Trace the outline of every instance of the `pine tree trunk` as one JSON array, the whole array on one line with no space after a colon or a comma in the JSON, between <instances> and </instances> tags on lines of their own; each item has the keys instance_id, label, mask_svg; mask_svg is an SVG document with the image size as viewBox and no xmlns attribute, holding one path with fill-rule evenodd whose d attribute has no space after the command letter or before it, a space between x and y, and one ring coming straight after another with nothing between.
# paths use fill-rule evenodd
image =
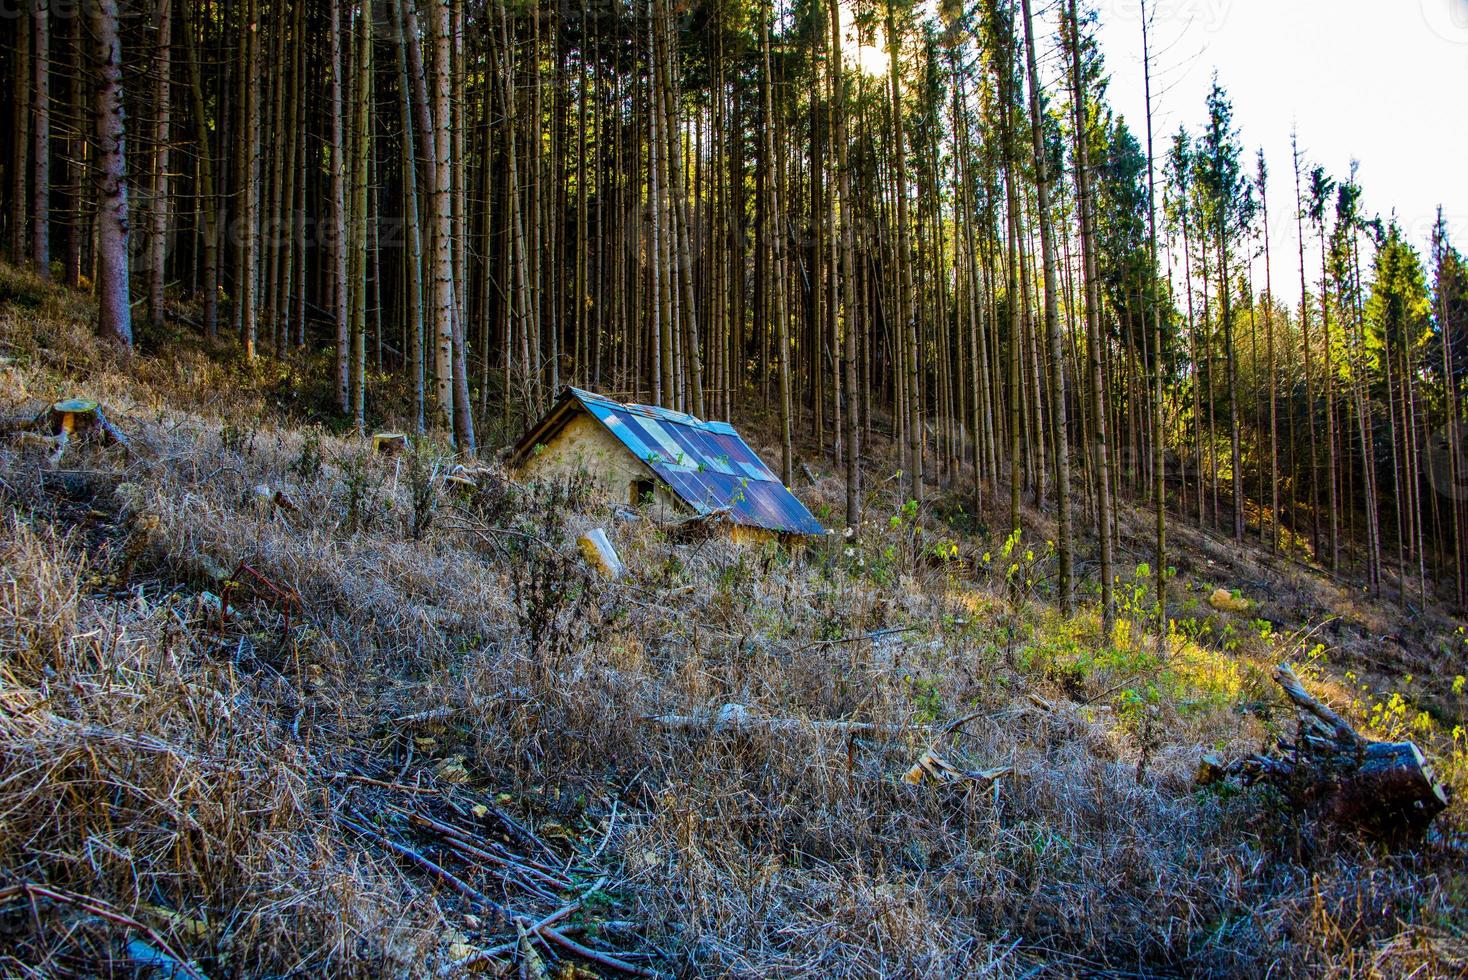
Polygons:
<instances>
[{"instance_id":1,"label":"pine tree trunk","mask_svg":"<svg viewBox=\"0 0 1468 980\"><path fill-rule=\"evenodd\" d=\"M30 261L28 215L30 204L28 189L29 185L32 121L31 95L34 84L31 50L32 32L30 18L25 18L16 24L17 44L14 84L16 95L15 105L14 136L15 157L12 169L13 176L11 202L12 212L8 217L11 233L11 255L17 266Z\"/></svg>"},{"instance_id":2,"label":"pine tree trunk","mask_svg":"<svg viewBox=\"0 0 1468 980\"><path fill-rule=\"evenodd\" d=\"M1160 655L1166 657L1169 626L1166 587L1166 494L1163 380L1163 335L1160 299L1157 295L1158 256L1155 158L1154 154L1149 19L1146 0L1141 0L1143 43L1144 94L1146 102L1146 129L1149 269L1148 298L1152 321L1153 392L1152 397L1153 500L1155 521L1154 582L1156 610L1156 630Z\"/></svg>"},{"instance_id":3,"label":"pine tree trunk","mask_svg":"<svg viewBox=\"0 0 1468 980\"><path fill-rule=\"evenodd\" d=\"M840 269L839 316L843 340L842 369L842 386L844 390L844 438L846 489L846 525L853 537L859 533L861 525L861 479L860 458L861 446L857 392L858 330L855 289L854 202L852 195L847 147L845 80L841 54L843 39L840 3L828 0L830 31L832 113L838 189Z\"/></svg>"},{"instance_id":4,"label":"pine tree trunk","mask_svg":"<svg viewBox=\"0 0 1468 980\"><path fill-rule=\"evenodd\" d=\"M64 166L67 209L67 238L64 262L64 282L73 289L81 289L84 240L88 238L87 165L89 141L87 135L87 93L89 78L82 68L86 63L87 55L84 39L89 29L79 11L73 11L70 18L70 53L77 67L68 78L67 128L70 133L66 146Z\"/></svg>"},{"instance_id":5,"label":"pine tree trunk","mask_svg":"<svg viewBox=\"0 0 1468 980\"><path fill-rule=\"evenodd\" d=\"M1337 571L1340 563L1340 545L1338 493L1338 470L1336 440L1336 417L1334 401L1333 365L1329 300L1329 289L1326 271L1326 239L1323 220L1316 226L1320 243L1322 272L1320 302L1322 311L1324 386L1326 425L1327 465L1327 516L1331 571Z\"/></svg>"},{"instance_id":6,"label":"pine tree trunk","mask_svg":"<svg viewBox=\"0 0 1468 980\"><path fill-rule=\"evenodd\" d=\"M433 308L436 390L435 423L452 433L455 419L454 362L456 300L454 286L451 131L451 31L450 0L429 0L431 17L433 157L429 161L432 175L431 188Z\"/></svg>"},{"instance_id":7,"label":"pine tree trunk","mask_svg":"<svg viewBox=\"0 0 1468 980\"><path fill-rule=\"evenodd\" d=\"M217 333L219 280L219 256L218 209L215 184L214 159L193 24L190 17L191 4L185 3L180 8L190 90L190 113L194 123L200 197L199 208L202 215L203 233L203 321L206 336L213 340Z\"/></svg>"},{"instance_id":8,"label":"pine tree trunk","mask_svg":"<svg viewBox=\"0 0 1468 980\"><path fill-rule=\"evenodd\" d=\"M454 430L456 445L463 454L473 456L477 449L473 418L473 403L468 381L467 304L468 277L466 225L467 217L467 182L465 172L464 114L465 110L463 51L463 0L450 0L449 22L451 32L449 58L451 69L450 90L453 94L452 139L440 146L440 151L448 154L454 241L453 338Z\"/></svg>"},{"instance_id":9,"label":"pine tree trunk","mask_svg":"<svg viewBox=\"0 0 1468 980\"><path fill-rule=\"evenodd\" d=\"M1278 366L1275 327L1275 300L1272 288L1272 267L1267 186L1267 172L1263 150L1258 155L1258 185L1261 197L1261 218L1263 226L1266 311L1266 336L1268 371L1269 464L1270 508L1269 521L1270 525L1269 546L1272 555L1279 552L1281 533L1280 473L1278 445Z\"/></svg>"},{"instance_id":10,"label":"pine tree trunk","mask_svg":"<svg viewBox=\"0 0 1468 980\"><path fill-rule=\"evenodd\" d=\"M1217 228L1219 261L1220 307L1225 351L1225 366L1229 391L1230 457L1233 503L1232 512L1233 537L1237 543L1242 544L1245 531L1243 480L1237 362L1234 340L1230 266L1229 232L1225 219L1228 208L1220 207L1219 227Z\"/></svg>"},{"instance_id":11,"label":"pine tree trunk","mask_svg":"<svg viewBox=\"0 0 1468 980\"><path fill-rule=\"evenodd\" d=\"M790 340L787 307L784 237L780 189L780 167L775 152L773 96L773 78L771 72L769 16L774 15L771 7L765 20L763 31L764 136L767 178L767 246L770 250L774 275L772 284L774 329L780 404L782 482L788 487L794 484L794 475L790 365Z\"/></svg>"},{"instance_id":12,"label":"pine tree trunk","mask_svg":"<svg viewBox=\"0 0 1468 980\"><path fill-rule=\"evenodd\" d=\"M1031 0L1023 0L1027 68L1030 88L1030 117L1038 200L1037 217L1040 231L1044 301L1045 328L1050 350L1051 408L1056 480L1058 577L1057 588L1062 612L1069 616L1073 610L1073 551L1071 521L1071 481L1068 436L1069 429L1063 352L1063 338L1059 317L1059 300L1056 288L1058 278L1051 207L1051 176L1042 123L1043 92L1038 73Z\"/></svg>"},{"instance_id":13,"label":"pine tree trunk","mask_svg":"<svg viewBox=\"0 0 1468 980\"><path fill-rule=\"evenodd\" d=\"M344 132L344 67L341 34L340 0L330 0L328 36L331 81L330 90L330 203L327 221L329 240L331 307L334 316L336 347L336 382L339 409L345 414L351 410L350 371L350 351L348 251L346 220L346 148Z\"/></svg>"},{"instance_id":14,"label":"pine tree trunk","mask_svg":"<svg viewBox=\"0 0 1468 980\"><path fill-rule=\"evenodd\" d=\"M1304 207L1301 184L1301 158L1296 138L1292 133L1292 152L1294 169L1297 212L1297 235L1301 296L1300 315L1302 336L1303 367L1309 435L1309 462L1312 553L1318 562L1321 549L1320 523L1319 458L1311 366L1310 319L1311 306L1308 294L1305 259Z\"/></svg>"},{"instance_id":15,"label":"pine tree trunk","mask_svg":"<svg viewBox=\"0 0 1468 980\"><path fill-rule=\"evenodd\" d=\"M1090 119L1087 104L1087 83L1083 73L1076 0L1070 0L1068 24L1077 153L1077 178L1085 288L1086 328L1091 390L1090 397L1093 416L1094 458L1097 486L1097 503L1103 631L1110 638L1115 616L1113 596L1111 482L1108 454L1106 401L1104 393L1105 377L1103 373L1099 316L1100 301L1094 241L1095 212L1092 198L1089 143Z\"/></svg>"},{"instance_id":16,"label":"pine tree trunk","mask_svg":"<svg viewBox=\"0 0 1468 980\"><path fill-rule=\"evenodd\" d=\"M97 225L98 244L96 289L99 311L99 336L130 349L133 339L129 293L128 206L125 159L125 119L123 101L121 48L119 40L117 0L94 0L90 7L92 33L97 45L98 67L95 124L97 155L98 204Z\"/></svg>"},{"instance_id":17,"label":"pine tree trunk","mask_svg":"<svg viewBox=\"0 0 1468 980\"><path fill-rule=\"evenodd\" d=\"M424 343L422 227L420 218L418 170L416 158L415 126L407 56L403 8L404 0L390 0L390 10L396 42L403 138L403 186L405 209L405 233L407 241L405 307L410 348L410 372L414 395L414 430L421 435L426 430Z\"/></svg>"},{"instance_id":18,"label":"pine tree trunk","mask_svg":"<svg viewBox=\"0 0 1468 980\"><path fill-rule=\"evenodd\" d=\"M169 154L171 111L171 39L172 31L171 8L172 0L158 0L156 53L152 70L156 73L154 99L153 168L152 177L148 268L149 318L152 323L162 325L164 317L165 264L167 253L167 236L170 201L169 196Z\"/></svg>"},{"instance_id":19,"label":"pine tree trunk","mask_svg":"<svg viewBox=\"0 0 1468 980\"><path fill-rule=\"evenodd\" d=\"M924 444L920 393L921 373L921 354L914 297L908 204L908 185L901 75L901 38L896 25L895 0L886 0L886 31L888 50L893 149L895 163L897 256L897 324L904 337L902 345L906 353L905 373L906 427L910 473L910 498L916 501L922 501L924 474Z\"/></svg>"},{"instance_id":20,"label":"pine tree trunk","mask_svg":"<svg viewBox=\"0 0 1468 980\"><path fill-rule=\"evenodd\" d=\"M368 278L369 162L372 145L372 38L373 32L371 0L360 0L354 31L355 46L354 63L352 146L352 164L349 253L350 257L350 308L349 329L351 356L349 382L353 418L359 433L365 432L365 388Z\"/></svg>"},{"instance_id":21,"label":"pine tree trunk","mask_svg":"<svg viewBox=\"0 0 1468 980\"><path fill-rule=\"evenodd\" d=\"M245 30L241 45L241 89L243 96L243 125L240 142L242 156L243 202L241 213L241 281L234 286L239 295L240 329L245 358L250 361L256 356L258 335L259 267L260 240L259 236L260 182L260 106L259 102L260 28L257 0L247 0L245 8Z\"/></svg>"},{"instance_id":22,"label":"pine tree trunk","mask_svg":"<svg viewBox=\"0 0 1468 980\"><path fill-rule=\"evenodd\" d=\"M34 73L32 101L33 118L32 133L34 143L31 160L33 168L31 217L33 225L31 239L33 269L42 280L49 281L51 277L50 262L50 101L50 0L31 0L35 42L31 60Z\"/></svg>"},{"instance_id":23,"label":"pine tree trunk","mask_svg":"<svg viewBox=\"0 0 1468 980\"><path fill-rule=\"evenodd\" d=\"M704 414L701 339L696 311L693 281L693 263L691 258L689 212L683 172L682 130L677 117L677 101L671 65L670 45L666 41L669 16L665 5L663 17L663 53L658 60L662 78L658 86L662 103L662 114L665 125L669 183L672 194L670 213L674 220L680 310L682 314L683 329L682 336L687 384L691 397L684 409L699 417Z\"/></svg>"}]
</instances>

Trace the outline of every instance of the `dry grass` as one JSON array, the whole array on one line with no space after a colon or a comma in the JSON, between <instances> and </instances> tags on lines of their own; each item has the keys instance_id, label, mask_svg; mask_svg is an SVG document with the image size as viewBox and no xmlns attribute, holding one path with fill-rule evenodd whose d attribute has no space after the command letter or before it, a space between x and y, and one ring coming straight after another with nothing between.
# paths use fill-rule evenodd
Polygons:
<instances>
[{"instance_id":1,"label":"dry grass","mask_svg":"<svg viewBox=\"0 0 1468 980\"><path fill-rule=\"evenodd\" d=\"M471 500L439 493L432 524L415 540L412 484L434 471L431 452L416 466L371 457L359 441L299 427L274 400L279 379L177 345L121 363L88 343L85 303L0 269L0 291L37 297L0 308L0 410L23 412L72 391L98 398L133 439L133 452L78 446L57 471L13 444L0 448L0 973L127 973L140 945L214 975L435 975L468 953L514 940L514 927L382 841L431 857L507 911L534 919L570 905L564 935L661 975L765 977L1223 975L1459 976L1467 968L1461 843L1390 855L1298 825L1261 791L1201 794L1190 787L1199 751L1256 749L1267 734L1263 664L1289 651L1288 630L1227 645L1218 615L1213 633L1177 637L1167 663L1150 660L1144 635L1102 643L1092 615L1063 623L1046 604L1047 556L956 537L976 574L930 556L946 532L928 515L888 523L899 503L873 494L874 523L848 556L671 542L656 525L622 522L575 487L520 489L493 481ZM875 721L891 733L850 737L818 727L717 733L660 730L645 715L708 713L731 701L770 717ZM973 716L938 748L964 767L1013 766L998 782L915 788L898 780L930 740L926 727ZM502 865L464 860L402 810L444 820L569 885L536 893ZM635 575L618 586L589 579L569 545L580 528L607 526ZM593 967L559 943L540 941L538 957ZM259 486L286 491L298 513L262 504ZM834 479L810 490L815 504L840 504ZM1447 833L1462 833L1462 802L1441 821Z\"/></svg>"}]
</instances>

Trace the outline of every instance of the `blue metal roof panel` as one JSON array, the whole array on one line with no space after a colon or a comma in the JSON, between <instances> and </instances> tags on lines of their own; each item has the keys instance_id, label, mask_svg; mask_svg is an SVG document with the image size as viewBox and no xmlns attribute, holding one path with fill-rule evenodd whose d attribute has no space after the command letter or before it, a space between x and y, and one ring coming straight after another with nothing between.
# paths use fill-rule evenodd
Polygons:
<instances>
[{"instance_id":1,"label":"blue metal roof panel","mask_svg":"<svg viewBox=\"0 0 1468 980\"><path fill-rule=\"evenodd\" d=\"M637 457L645 462L683 501L701 515L726 509L734 522L770 530L813 535L825 534L825 529L726 422L706 422L686 414L651 406L622 404L573 387L570 392Z\"/></svg>"}]
</instances>

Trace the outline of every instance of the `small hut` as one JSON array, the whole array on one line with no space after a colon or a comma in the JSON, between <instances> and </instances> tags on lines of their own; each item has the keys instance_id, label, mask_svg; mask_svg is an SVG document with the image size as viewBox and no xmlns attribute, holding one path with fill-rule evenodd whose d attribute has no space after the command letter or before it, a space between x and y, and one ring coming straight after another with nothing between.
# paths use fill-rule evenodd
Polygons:
<instances>
[{"instance_id":1,"label":"small hut","mask_svg":"<svg viewBox=\"0 0 1468 980\"><path fill-rule=\"evenodd\" d=\"M584 390L567 387L549 413L532 426L513 450L509 463L522 481L564 478L583 470L604 492L634 507L656 504L687 515L726 523L734 540L757 541L825 534L825 529L727 423L701 420L691 415L653 406L621 403Z\"/></svg>"}]
</instances>

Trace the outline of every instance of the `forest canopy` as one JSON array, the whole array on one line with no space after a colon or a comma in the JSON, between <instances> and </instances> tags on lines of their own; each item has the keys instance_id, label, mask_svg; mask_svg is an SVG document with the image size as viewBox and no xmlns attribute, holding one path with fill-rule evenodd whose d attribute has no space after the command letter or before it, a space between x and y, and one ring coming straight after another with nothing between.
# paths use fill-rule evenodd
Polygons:
<instances>
[{"instance_id":1,"label":"forest canopy","mask_svg":"<svg viewBox=\"0 0 1468 980\"><path fill-rule=\"evenodd\" d=\"M1462 500L1458 412L1468 288L1450 227L1440 221L1423 256L1349 174L1252 152L1220 76L1190 125L1154 133L1150 54L1145 118L1115 112L1091 4L833 2L471 2L467 0L97 0L32 0L4 25L4 237L15 260L98 295L100 332L118 343L153 343L179 322L243 356L309 365L317 408L360 430L389 423L441 434L464 452L510 443L569 383L715 418L754 408L779 425L782 476L793 483L796 442L809 440L847 479L846 526L862 525L862 444L876 432L895 441L908 497L964 486L975 520L992 508L1016 528L1026 501L1056 515L1062 603L1074 594L1077 533L1094 534L1104 608L1110 613L1115 500L1124 492L1157 508L1156 575L1163 575L1168 513L1329 567L1359 567L1373 590L1390 568L1401 596L1441 579L1465 600ZM1268 196L1294 201L1300 254L1271 254ZM1280 300L1275 287L1298 279L1299 304Z\"/></svg>"}]
</instances>

